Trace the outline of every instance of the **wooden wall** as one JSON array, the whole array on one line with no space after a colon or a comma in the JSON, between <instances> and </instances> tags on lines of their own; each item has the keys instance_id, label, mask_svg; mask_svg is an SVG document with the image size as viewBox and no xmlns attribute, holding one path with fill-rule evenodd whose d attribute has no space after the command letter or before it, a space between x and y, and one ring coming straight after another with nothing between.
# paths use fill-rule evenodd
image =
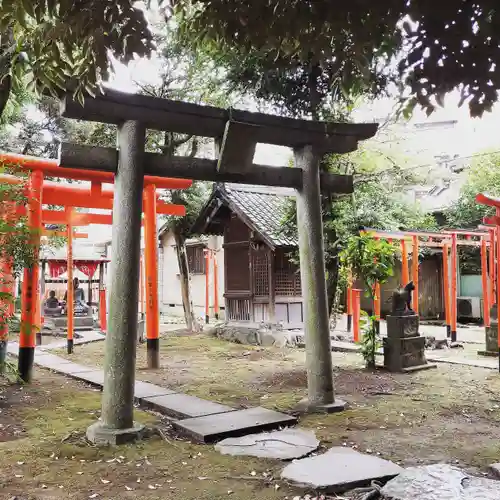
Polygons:
<instances>
[{"instance_id":1,"label":"wooden wall","mask_svg":"<svg viewBox=\"0 0 500 500\"><path fill-rule=\"evenodd\" d=\"M442 259L440 255L436 254L425 258L420 265L419 274L419 313L422 318L431 319L444 318L444 306L442 276ZM397 262L394 276L386 283L382 285L381 290L382 301L381 306L381 310L382 316L389 314L392 306L391 300L393 290L400 284L401 274L401 263ZM363 294L361 301L361 308L366 311L372 311L372 305L370 299ZM356 286L362 288L361 283L357 282ZM411 278L411 260L410 262L410 280Z\"/></svg>"}]
</instances>

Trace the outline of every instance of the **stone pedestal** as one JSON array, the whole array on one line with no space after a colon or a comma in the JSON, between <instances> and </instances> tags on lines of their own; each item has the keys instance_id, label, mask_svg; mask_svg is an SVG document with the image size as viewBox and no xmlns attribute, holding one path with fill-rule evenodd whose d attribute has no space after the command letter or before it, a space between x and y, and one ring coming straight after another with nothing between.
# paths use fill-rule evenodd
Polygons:
<instances>
[{"instance_id":1,"label":"stone pedestal","mask_svg":"<svg viewBox=\"0 0 500 500\"><path fill-rule=\"evenodd\" d=\"M406 372L435 367L427 363L425 356L425 338L419 335L419 317L415 314L403 316L387 316L387 337L383 339L384 359L384 367L392 372Z\"/></svg>"},{"instance_id":2,"label":"stone pedestal","mask_svg":"<svg viewBox=\"0 0 500 500\"><path fill-rule=\"evenodd\" d=\"M499 353L498 340L498 316L497 307L495 303L490 309L490 326L485 326L485 350L478 351L479 355L496 357Z\"/></svg>"}]
</instances>

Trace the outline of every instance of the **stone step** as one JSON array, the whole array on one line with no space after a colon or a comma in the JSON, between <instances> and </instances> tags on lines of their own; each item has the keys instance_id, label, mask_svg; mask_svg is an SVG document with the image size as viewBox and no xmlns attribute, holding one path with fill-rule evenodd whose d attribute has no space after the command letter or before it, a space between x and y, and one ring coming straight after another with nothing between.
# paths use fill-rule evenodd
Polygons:
<instances>
[{"instance_id":1,"label":"stone step","mask_svg":"<svg viewBox=\"0 0 500 500\"><path fill-rule=\"evenodd\" d=\"M200 443L213 443L229 437L237 437L263 431L268 431L295 425L298 421L295 417L261 407L255 407L247 409L182 420L173 422L174 428L180 433Z\"/></svg>"},{"instance_id":2,"label":"stone step","mask_svg":"<svg viewBox=\"0 0 500 500\"><path fill-rule=\"evenodd\" d=\"M142 398L140 402L141 405L159 412L170 417L177 419L182 419L205 416L229 412L233 412L234 408L186 394L172 392L171 394L148 397Z\"/></svg>"}]
</instances>

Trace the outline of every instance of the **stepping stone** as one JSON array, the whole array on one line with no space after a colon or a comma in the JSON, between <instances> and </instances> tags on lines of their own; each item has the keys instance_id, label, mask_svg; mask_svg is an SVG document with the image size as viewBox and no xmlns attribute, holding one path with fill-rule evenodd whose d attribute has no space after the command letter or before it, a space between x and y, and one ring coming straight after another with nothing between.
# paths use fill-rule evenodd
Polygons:
<instances>
[{"instance_id":1,"label":"stepping stone","mask_svg":"<svg viewBox=\"0 0 500 500\"><path fill-rule=\"evenodd\" d=\"M404 470L400 467L389 461L373 456L360 453L350 448L342 447L333 447L323 454L295 461L286 467L282 472L281 477L294 484L328 493L342 493L354 488L370 485L372 480L384 481L392 478Z\"/></svg>"},{"instance_id":2,"label":"stepping stone","mask_svg":"<svg viewBox=\"0 0 500 500\"><path fill-rule=\"evenodd\" d=\"M192 418L172 423L174 428L183 434L190 437L198 442L205 443L212 443L228 437L236 437L261 431L267 431L276 429L282 427L291 426L297 424L297 418L271 410L260 407L234 411L208 416L196 418Z\"/></svg>"},{"instance_id":3,"label":"stepping stone","mask_svg":"<svg viewBox=\"0 0 500 500\"><path fill-rule=\"evenodd\" d=\"M174 393L173 390L171 394L141 398L141 402L146 406L168 416L179 419L205 416L210 415L234 411L231 407L205 400L197 397L179 393Z\"/></svg>"},{"instance_id":4,"label":"stepping stone","mask_svg":"<svg viewBox=\"0 0 500 500\"><path fill-rule=\"evenodd\" d=\"M135 398L139 400L155 396L159 396L173 394L176 392L172 390L165 388L147 382L139 381L135 381L135 388L134 392Z\"/></svg>"},{"instance_id":5,"label":"stepping stone","mask_svg":"<svg viewBox=\"0 0 500 500\"><path fill-rule=\"evenodd\" d=\"M296 428L290 428L268 433L253 434L237 438L228 438L218 443L215 447L216 450L225 455L240 456L252 456L262 458L268 458L286 460L290 460L303 457L314 451L318 448L320 443L317 439L313 431Z\"/></svg>"},{"instance_id":6,"label":"stepping stone","mask_svg":"<svg viewBox=\"0 0 500 500\"><path fill-rule=\"evenodd\" d=\"M102 388L104 383L104 374L102 370L94 370L92 371L84 372L69 374L68 375L73 378L87 383L94 386Z\"/></svg>"},{"instance_id":7,"label":"stepping stone","mask_svg":"<svg viewBox=\"0 0 500 500\"><path fill-rule=\"evenodd\" d=\"M69 363L60 363L53 368L55 370L61 373L72 375L83 373L96 371L96 368L78 364L71 362Z\"/></svg>"},{"instance_id":8,"label":"stepping stone","mask_svg":"<svg viewBox=\"0 0 500 500\"><path fill-rule=\"evenodd\" d=\"M446 464L435 464L431 465L407 468L397 477L388 482L382 489L382 495L386 498L392 498L400 500L498 500L500 496L500 485L498 481L486 478L472 476L461 470Z\"/></svg>"},{"instance_id":9,"label":"stepping stone","mask_svg":"<svg viewBox=\"0 0 500 500\"><path fill-rule=\"evenodd\" d=\"M64 358L48 353L43 353L43 352L39 354L35 353L34 363L38 365L50 369L59 369L60 366L65 365L72 364L73 362Z\"/></svg>"}]
</instances>

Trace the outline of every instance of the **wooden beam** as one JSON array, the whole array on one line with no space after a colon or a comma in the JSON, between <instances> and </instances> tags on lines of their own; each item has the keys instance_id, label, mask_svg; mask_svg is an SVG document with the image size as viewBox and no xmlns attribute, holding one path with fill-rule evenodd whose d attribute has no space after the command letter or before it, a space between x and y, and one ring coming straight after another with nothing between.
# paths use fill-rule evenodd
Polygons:
<instances>
[{"instance_id":1,"label":"wooden beam","mask_svg":"<svg viewBox=\"0 0 500 500\"><path fill-rule=\"evenodd\" d=\"M352 149L354 143L374 136L378 128L378 124L358 124L319 122L281 117L266 114L230 109L225 109L122 92L107 88L104 94L94 98L86 97L83 107L68 94L61 99L61 114L65 117L107 123L118 124L128 120L136 120L142 122L147 128L205 137L223 137L227 120L232 120L257 127L255 138L256 142L295 147L311 144L326 147L325 152L336 153L345 152L347 142Z\"/></svg>"},{"instance_id":2,"label":"wooden beam","mask_svg":"<svg viewBox=\"0 0 500 500\"><path fill-rule=\"evenodd\" d=\"M167 156L155 153L144 153L144 170L146 175L153 175L157 177L166 177L214 182L223 182L286 187L299 189L302 185L302 172L299 168L279 167L253 164L248 172L235 172L236 168L231 168L231 172L223 172L217 171L217 160L174 156ZM117 149L62 143L59 156L59 163L61 167L76 169L101 170L114 173L118 162L118 154ZM351 176L326 173L321 173L321 189L323 193L349 194L353 192L353 181Z\"/></svg>"}]
</instances>

